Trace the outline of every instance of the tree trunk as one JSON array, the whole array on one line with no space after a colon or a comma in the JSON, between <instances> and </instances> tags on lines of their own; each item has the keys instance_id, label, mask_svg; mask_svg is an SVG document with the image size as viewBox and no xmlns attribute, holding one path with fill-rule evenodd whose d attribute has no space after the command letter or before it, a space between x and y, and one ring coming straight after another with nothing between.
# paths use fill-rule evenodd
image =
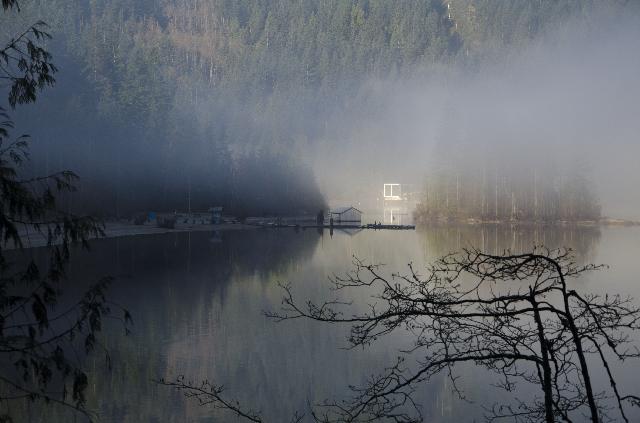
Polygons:
<instances>
[{"instance_id":1,"label":"tree trunk","mask_svg":"<svg viewBox=\"0 0 640 423\"><path fill-rule=\"evenodd\" d=\"M542 358L542 364L543 372L541 384L544 395L545 413L545 419L546 423L555 423L553 409L553 401L552 380L549 354L547 341L544 335L545 328L544 328L533 289L530 286L530 302L534 311L534 318L536 323Z\"/></svg>"}]
</instances>

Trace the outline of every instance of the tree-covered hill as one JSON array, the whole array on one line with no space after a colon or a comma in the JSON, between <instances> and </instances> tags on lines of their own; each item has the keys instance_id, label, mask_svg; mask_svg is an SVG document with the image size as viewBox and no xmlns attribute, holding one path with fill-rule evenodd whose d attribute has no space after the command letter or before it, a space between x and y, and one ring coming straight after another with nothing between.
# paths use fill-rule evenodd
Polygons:
<instances>
[{"instance_id":1,"label":"tree-covered hill","mask_svg":"<svg viewBox=\"0 0 640 423\"><path fill-rule=\"evenodd\" d=\"M24 1L20 15L3 17L2 37L6 37L28 23L42 18L49 23L54 40L51 46L58 66L57 87L35 108L19 111L19 117L32 123L28 129L34 137L34 160L42 171L71 165L83 178L82 190L70 200L70 206L113 216L149 209L167 210L192 208L204 208L216 203L246 213L316 210L324 203L306 159L307 146L323 135L345 110L366 108L366 98L358 94L368 78L393 79L429 72L432 67L446 65L474 65L513 43L525 43L547 27L557 26L570 16L585 15L600 2L569 0L554 1L426 0L96 0L88 1L54 0ZM616 7L631 7L632 1L619 1Z\"/></svg>"}]
</instances>

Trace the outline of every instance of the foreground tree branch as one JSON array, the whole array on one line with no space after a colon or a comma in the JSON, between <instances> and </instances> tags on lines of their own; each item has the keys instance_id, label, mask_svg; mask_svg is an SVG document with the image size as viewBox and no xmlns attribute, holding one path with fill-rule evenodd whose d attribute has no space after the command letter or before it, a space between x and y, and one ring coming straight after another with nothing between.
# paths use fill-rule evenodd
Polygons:
<instances>
[{"instance_id":1,"label":"foreground tree branch","mask_svg":"<svg viewBox=\"0 0 640 423\"><path fill-rule=\"evenodd\" d=\"M216 409L226 410L247 421L258 423L264 422L259 412L245 408L236 400L228 398L224 395L224 387L220 385L216 385L206 380L198 383L188 380L182 375L172 380L162 378L154 381L155 383L175 389L183 394L186 398L196 400L199 405L210 406ZM304 415L296 412L289 421L292 423L298 423L303 420Z\"/></svg>"},{"instance_id":2,"label":"foreground tree branch","mask_svg":"<svg viewBox=\"0 0 640 423\"><path fill-rule=\"evenodd\" d=\"M615 295L600 296L580 293L570 287L568 281L590 271L602 270L604 266L577 266L569 250L547 250L541 248L527 254L488 255L473 249L443 257L428 268L426 277L418 274L410 264L408 274L383 275L382 267L354 259L354 270L344 276L331 278L332 289L337 292L348 289L366 289L372 292L370 305L362 313L349 301L342 299L318 303L295 300L291 285L282 285L285 294L282 311L266 313L276 321L305 318L322 322L348 324L351 328L348 342L351 347L364 347L397 330L409 331L414 337L413 346L403 355L417 358L417 369L403 366L404 358L362 387L353 388L353 397L339 402L321 404L320 422L384 421L420 422L422 417L412 395L417 385L443 372L451 379L455 391L463 398L464 394L457 386L456 366L469 361L499 375L498 386L509 392L516 390L521 383L538 386L541 394L526 402L499 404L486 409L488 421L507 419L518 422L570 422L583 413L594 423L613 418L609 405L612 399L619 419L629 422L625 408L638 403L637 396L621 394L608 360L624 360L640 356L638 349L630 344L630 334L638 330L640 311L631 299ZM609 390L594 389L588 358L594 355L608 373Z\"/></svg>"},{"instance_id":3,"label":"foreground tree branch","mask_svg":"<svg viewBox=\"0 0 640 423\"><path fill-rule=\"evenodd\" d=\"M351 387L352 395L348 398L325 401L312 407L308 416L316 422L366 422L383 421L413 423L423 422L422 408L415 398L416 387L440 374L450 379L453 391L462 399L467 399L458 382L457 368L464 363L480 366L496 374L495 386L514 394L526 385L536 387L540 393L523 400L516 398L484 408L487 422L582 422L585 416L593 422L629 420L628 406L640 406L640 397L622 392L611 366L611 360L621 361L640 357L640 352L632 341L639 328L640 311L631 298L608 294L603 296L579 292L568 282L588 272L602 270L607 266L576 265L570 250L552 250L537 248L532 253L492 255L473 249L445 256L427 268L426 276L421 275L409 264L409 273L385 275L382 267L355 259L353 268L347 275L330 278L335 298L321 303L296 300L291 284L281 284L284 294L282 310L266 315L278 322L303 318L331 324L346 324L350 326L349 347L365 347L399 329L414 336L411 348L399 351L401 355L394 364L360 386ZM238 403L222 397L222 388L208 383L196 385L179 378L174 382L158 381L180 390L203 405L212 404L251 421L262 421L257 413L243 410ZM351 289L365 289L371 293L369 305L362 311L351 301L343 299ZM590 367L599 365L604 369L607 379L604 386L594 387ZM296 415L295 422L303 418Z\"/></svg>"},{"instance_id":4,"label":"foreground tree branch","mask_svg":"<svg viewBox=\"0 0 640 423\"><path fill-rule=\"evenodd\" d=\"M160 379L155 381L156 383L177 389L183 393L186 398L191 398L197 400L200 405L209 405L215 408L229 410L238 416L255 423L262 423L259 413L249 410L243 409L239 402L231 399L227 399L223 396L224 388L213 384L206 380L196 384L196 383L187 380L182 376L178 376L175 380L171 380Z\"/></svg>"},{"instance_id":5,"label":"foreground tree branch","mask_svg":"<svg viewBox=\"0 0 640 423\"><path fill-rule=\"evenodd\" d=\"M72 171L62 171L41 177L35 176L24 177L23 164L29 160L28 136L12 137L13 123L4 108L0 107L0 365L0 422L14 421L9 402L16 400L41 401L47 404L56 404L84 414L91 421L95 417L86 407L86 391L89 385L89 378L83 367L84 356L97 349L102 349L106 357L106 365L110 366L109 354L96 338L102 329L103 320L119 311L126 334L132 318L122 307L107 300L106 294L111 278L102 278L78 299L73 300L64 295L61 287L73 244L88 247L87 240L104 234L102 223L90 216L78 216L61 209L57 202L58 196L75 191L78 177ZM50 37L43 22L37 22L0 47L0 88L8 88L7 99L10 107L35 101L38 91L53 84L56 71L45 43ZM48 262L38 263L32 254L20 252L32 232L38 233L47 240ZM18 1L2 0L2 9L19 9Z\"/></svg>"}]
</instances>

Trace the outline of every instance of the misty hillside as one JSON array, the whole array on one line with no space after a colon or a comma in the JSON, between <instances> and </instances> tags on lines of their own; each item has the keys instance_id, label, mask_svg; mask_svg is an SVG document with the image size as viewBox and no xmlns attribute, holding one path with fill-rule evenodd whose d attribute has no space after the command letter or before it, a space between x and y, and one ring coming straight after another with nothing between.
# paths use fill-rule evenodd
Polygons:
<instances>
[{"instance_id":1,"label":"misty hillside","mask_svg":"<svg viewBox=\"0 0 640 423\"><path fill-rule=\"evenodd\" d=\"M577 16L587 19L594 10L635 7L632 1L607 2L568 0L561 1L415 0L346 1L238 0L107 0L87 1L54 0L23 2L21 14L5 15L0 35L5 39L25 25L43 18L50 26L52 51L58 70L56 87L44 93L36 106L21 107L15 114L19 126L33 135L33 161L41 174L69 166L82 176L81 191L68 200L69 207L109 216L122 216L144 210L204 209L218 203L238 213L313 212L326 204L310 164L309 151L339 122L344 111L371 107L361 88L370 78L393 79L427 73L437 67L453 65L471 69L502 54L510 46L523 45L547 29L561 28L566 19Z\"/></svg>"}]
</instances>

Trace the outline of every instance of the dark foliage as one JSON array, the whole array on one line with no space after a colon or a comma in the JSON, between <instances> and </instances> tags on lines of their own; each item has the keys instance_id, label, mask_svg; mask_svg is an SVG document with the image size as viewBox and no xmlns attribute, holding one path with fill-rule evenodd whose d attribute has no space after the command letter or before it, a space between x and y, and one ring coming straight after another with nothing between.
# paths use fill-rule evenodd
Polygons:
<instances>
[{"instance_id":1,"label":"dark foliage","mask_svg":"<svg viewBox=\"0 0 640 423\"><path fill-rule=\"evenodd\" d=\"M75 409L91 417L85 406L85 394L89 381L87 374L82 368L82 358L97 348L104 350L97 337L102 328L103 318L111 314L113 306L104 296L111 279L104 278L91 287L83 296L75 301L63 296L62 284L73 244L80 244L88 248L87 239L103 235L102 223L89 216L77 216L62 210L55 201L58 196L74 190L77 177L73 172L63 171L40 177L22 178L22 167L29 160L27 136L12 137L13 123L5 110L0 108L0 378L0 403L8 410L8 402L18 400L42 401ZM0 50L0 78L9 82L8 102L10 106L34 102L38 91L54 83L56 69L42 43L50 38L44 23L38 21ZM17 254L8 250L22 250L32 234L37 234L46 238L49 258L46 264L39 263L27 252L16 260ZM126 328L132 322L129 313L122 309L121 320ZM17 7L16 1L3 1L3 9ZM2 411L0 421L12 421L11 413ZM13 260L26 261L26 265L17 265Z\"/></svg>"}]
</instances>

